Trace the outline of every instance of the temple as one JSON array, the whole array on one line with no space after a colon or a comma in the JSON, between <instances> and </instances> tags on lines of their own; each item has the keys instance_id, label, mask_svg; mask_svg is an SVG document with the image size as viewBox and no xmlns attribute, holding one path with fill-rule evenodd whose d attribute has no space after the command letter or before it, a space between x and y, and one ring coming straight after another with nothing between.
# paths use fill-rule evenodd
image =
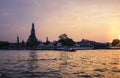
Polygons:
<instances>
[{"instance_id":1,"label":"temple","mask_svg":"<svg viewBox=\"0 0 120 78\"><path fill-rule=\"evenodd\" d=\"M37 46L38 44L39 43L37 38L36 37L34 25L34 23L32 23L32 26L31 33L27 41L27 45L28 47L32 47L33 48Z\"/></svg>"},{"instance_id":2,"label":"temple","mask_svg":"<svg viewBox=\"0 0 120 78\"><path fill-rule=\"evenodd\" d=\"M17 44L19 44L19 37L17 33Z\"/></svg>"}]
</instances>

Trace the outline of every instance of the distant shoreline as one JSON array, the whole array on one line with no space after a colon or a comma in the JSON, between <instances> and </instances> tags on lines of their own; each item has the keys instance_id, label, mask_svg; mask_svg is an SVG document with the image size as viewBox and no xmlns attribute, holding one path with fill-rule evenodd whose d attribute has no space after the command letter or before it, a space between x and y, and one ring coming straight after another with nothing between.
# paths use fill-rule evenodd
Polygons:
<instances>
[{"instance_id":1,"label":"distant shoreline","mask_svg":"<svg viewBox=\"0 0 120 78\"><path fill-rule=\"evenodd\" d=\"M0 49L1 50L34 50L47 51L64 51L66 50L62 50L50 49ZM120 50L120 48L110 48L108 49L79 49L75 51L84 50Z\"/></svg>"}]
</instances>

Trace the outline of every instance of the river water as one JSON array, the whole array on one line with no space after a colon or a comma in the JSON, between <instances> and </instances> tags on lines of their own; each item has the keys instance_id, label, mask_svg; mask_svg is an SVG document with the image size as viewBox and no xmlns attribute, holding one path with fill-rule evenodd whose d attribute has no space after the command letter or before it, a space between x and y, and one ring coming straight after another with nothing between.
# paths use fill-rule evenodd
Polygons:
<instances>
[{"instance_id":1,"label":"river water","mask_svg":"<svg viewBox=\"0 0 120 78\"><path fill-rule=\"evenodd\" d=\"M56 51L48 51L30 50L0 50L0 78L120 78L120 50L79 50L75 52Z\"/></svg>"}]
</instances>

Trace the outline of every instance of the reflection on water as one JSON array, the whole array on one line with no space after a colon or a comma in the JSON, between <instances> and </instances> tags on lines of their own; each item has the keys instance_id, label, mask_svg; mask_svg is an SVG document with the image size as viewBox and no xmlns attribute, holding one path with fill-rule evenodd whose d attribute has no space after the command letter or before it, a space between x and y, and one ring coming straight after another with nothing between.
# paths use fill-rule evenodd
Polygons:
<instances>
[{"instance_id":1,"label":"reflection on water","mask_svg":"<svg viewBox=\"0 0 120 78\"><path fill-rule=\"evenodd\" d=\"M84 50L73 52L51 51L46 51L22 50L16 51L8 50L10 51L2 50L0 52L0 78L120 78L120 50Z\"/></svg>"},{"instance_id":2,"label":"reflection on water","mask_svg":"<svg viewBox=\"0 0 120 78\"><path fill-rule=\"evenodd\" d=\"M60 52L60 56L61 64L59 65L59 69L61 73L64 78L68 77L70 75L67 75L68 72L67 71L68 61L67 63L68 57L68 53L66 52L62 52L61 54Z\"/></svg>"},{"instance_id":3,"label":"reflection on water","mask_svg":"<svg viewBox=\"0 0 120 78\"><path fill-rule=\"evenodd\" d=\"M37 56L36 52L32 51L29 53L28 61L25 62L28 62L28 67L27 65L28 69L28 72L26 73L29 73L29 78L33 78L37 75L33 72L36 70L37 70L38 66L39 68L37 61Z\"/></svg>"}]
</instances>

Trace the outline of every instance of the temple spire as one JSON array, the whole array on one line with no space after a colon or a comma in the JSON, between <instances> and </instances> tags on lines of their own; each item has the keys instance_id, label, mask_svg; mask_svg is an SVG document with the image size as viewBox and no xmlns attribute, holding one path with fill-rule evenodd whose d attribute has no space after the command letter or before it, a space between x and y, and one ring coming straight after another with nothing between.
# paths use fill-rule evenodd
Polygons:
<instances>
[{"instance_id":1,"label":"temple spire","mask_svg":"<svg viewBox=\"0 0 120 78\"><path fill-rule=\"evenodd\" d=\"M38 40L37 40L35 32L35 27L34 29L35 26L33 21L32 26L31 33L27 41L27 45L30 47L34 47L38 44Z\"/></svg>"},{"instance_id":2,"label":"temple spire","mask_svg":"<svg viewBox=\"0 0 120 78\"><path fill-rule=\"evenodd\" d=\"M19 37L17 33L17 44L19 44Z\"/></svg>"},{"instance_id":3,"label":"temple spire","mask_svg":"<svg viewBox=\"0 0 120 78\"><path fill-rule=\"evenodd\" d=\"M46 38L46 42L48 42L49 41L47 36Z\"/></svg>"},{"instance_id":4,"label":"temple spire","mask_svg":"<svg viewBox=\"0 0 120 78\"><path fill-rule=\"evenodd\" d=\"M34 22L32 24L31 35L31 36L36 37L35 33Z\"/></svg>"}]
</instances>

